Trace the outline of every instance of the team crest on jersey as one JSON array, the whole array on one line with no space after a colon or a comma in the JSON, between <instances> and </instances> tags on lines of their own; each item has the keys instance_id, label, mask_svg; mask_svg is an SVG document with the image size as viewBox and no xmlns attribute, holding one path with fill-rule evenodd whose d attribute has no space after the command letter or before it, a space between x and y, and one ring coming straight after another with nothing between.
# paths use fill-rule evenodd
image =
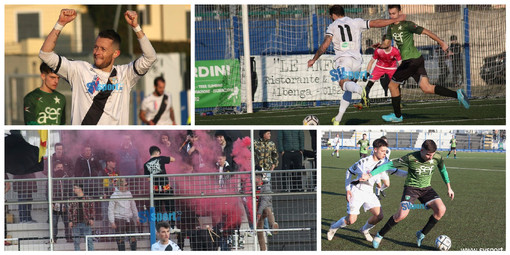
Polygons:
<instances>
[{"instance_id":1,"label":"team crest on jersey","mask_svg":"<svg viewBox=\"0 0 510 255\"><path fill-rule=\"evenodd\" d=\"M405 198L405 200L410 200L411 197L408 195L406 195Z\"/></svg>"},{"instance_id":2,"label":"team crest on jersey","mask_svg":"<svg viewBox=\"0 0 510 255\"><path fill-rule=\"evenodd\" d=\"M111 84L118 84L118 80L117 77L110 77L109 79Z\"/></svg>"}]
</instances>

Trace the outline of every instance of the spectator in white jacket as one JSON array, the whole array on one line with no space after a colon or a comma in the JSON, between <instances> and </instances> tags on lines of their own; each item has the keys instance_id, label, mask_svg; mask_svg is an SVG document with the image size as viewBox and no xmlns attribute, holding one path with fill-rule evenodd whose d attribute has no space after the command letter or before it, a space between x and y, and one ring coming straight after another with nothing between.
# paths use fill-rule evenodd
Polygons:
<instances>
[{"instance_id":1,"label":"spectator in white jacket","mask_svg":"<svg viewBox=\"0 0 510 255\"><path fill-rule=\"evenodd\" d=\"M117 200L115 201L110 201L108 209L108 217L110 225L114 230L116 234L136 233L136 226L140 225L138 211L134 200ZM121 198L124 199L133 197L128 187L128 182L124 179L120 179L117 183L114 193L109 198L113 199ZM118 251L125 251L125 242L123 237L117 237ZM135 237L130 237L130 247L132 251L136 250L137 242Z\"/></svg>"}]
</instances>

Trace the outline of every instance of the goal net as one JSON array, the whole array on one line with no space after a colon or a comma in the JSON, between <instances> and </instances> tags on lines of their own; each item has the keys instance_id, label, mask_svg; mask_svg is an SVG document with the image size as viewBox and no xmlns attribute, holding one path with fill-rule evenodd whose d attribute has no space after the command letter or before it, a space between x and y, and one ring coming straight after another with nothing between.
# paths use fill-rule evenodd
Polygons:
<instances>
[{"instance_id":1,"label":"goal net","mask_svg":"<svg viewBox=\"0 0 510 255\"><path fill-rule=\"evenodd\" d=\"M301 107L337 104L343 93L331 73L334 68L334 54L332 46L311 68L307 68L307 61L312 58L324 39L326 28L331 22L328 5L248 5L249 38L243 38L242 14L240 5L195 5L195 108L197 113L209 111L217 112L242 112L247 98L251 96L254 109L277 109L289 107ZM425 58L425 66L431 83L455 90L463 88L471 98L492 98L505 96L506 68L505 48L506 44L505 5L402 5L403 12L407 14L407 19L433 32L450 46L450 53L443 53L437 43L425 35L414 35L415 44ZM344 5L346 16L353 18L374 19L387 18L387 5ZM401 88L403 101L444 100L448 98L423 93L416 82L411 78ZM363 71L372 57L371 44L380 41L387 28L373 28L362 33ZM370 92L370 98L376 102L386 102L390 96L377 81ZM244 40L250 40L250 70L244 69ZM247 95L246 90L249 83L252 89L251 95ZM247 81L245 76L249 71L252 79ZM359 80L358 84L365 86L366 82ZM353 95L354 100L359 99L358 95Z\"/></svg>"}]
</instances>

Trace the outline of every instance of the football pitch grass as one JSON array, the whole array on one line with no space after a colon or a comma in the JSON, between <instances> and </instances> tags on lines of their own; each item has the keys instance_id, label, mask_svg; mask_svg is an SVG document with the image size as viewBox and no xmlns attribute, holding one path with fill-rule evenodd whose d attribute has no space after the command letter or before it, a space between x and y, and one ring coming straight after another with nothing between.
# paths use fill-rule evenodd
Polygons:
<instances>
[{"instance_id":1,"label":"football pitch grass","mask_svg":"<svg viewBox=\"0 0 510 255\"><path fill-rule=\"evenodd\" d=\"M447 209L446 213L425 238L420 249L416 245L416 231L422 229L432 214L432 210L417 209L410 212L408 217L392 228L385 236L377 250L403 250L420 251L435 250L434 241L438 236L443 234L449 236L452 241L451 250L494 248L506 250L505 226L506 218L505 207L506 201L505 172L505 153L485 153L457 152L457 159L449 158L445 160L452 188L455 193L454 201L448 198L446 186L438 172L434 172L431 185L441 197ZM359 152L355 150L340 150L340 158L331 155L332 150L322 150L322 160L321 239L321 251L340 250L362 250L375 251L372 246L358 231L372 214L361 209L357 220L354 224L338 230L333 240L328 241L326 236L331 223L347 215L346 210L345 173L346 169L359 160ZM375 226L370 232L374 235L382 228L392 214L397 212L402 194L404 178L396 176L390 176L391 185L386 191L386 196L381 201L384 219ZM402 151L392 150L391 158L396 158L402 156L411 151ZM441 151L441 155L446 159L447 152Z\"/></svg>"},{"instance_id":2,"label":"football pitch grass","mask_svg":"<svg viewBox=\"0 0 510 255\"><path fill-rule=\"evenodd\" d=\"M404 121L399 123L392 123L384 122L381 117L382 115L392 113L393 109L390 104L384 104L374 105L368 109L358 110L351 104L344 115L340 125L455 125L505 125L505 99L480 99L478 100L471 100L471 107L467 110L460 105L457 100L439 101L417 102L404 103L402 110ZM325 106L319 107L295 108L259 111L251 114L234 114L205 116L195 115L195 123L198 125L301 125L304 118L308 115L314 115L318 117L321 125L331 125L331 119L338 114L338 106Z\"/></svg>"}]
</instances>

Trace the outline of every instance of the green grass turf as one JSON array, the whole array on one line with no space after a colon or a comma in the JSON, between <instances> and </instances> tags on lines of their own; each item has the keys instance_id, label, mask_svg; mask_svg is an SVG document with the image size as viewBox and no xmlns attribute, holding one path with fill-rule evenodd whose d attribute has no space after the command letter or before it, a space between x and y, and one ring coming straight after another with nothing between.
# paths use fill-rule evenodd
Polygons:
<instances>
[{"instance_id":1,"label":"green grass turf","mask_svg":"<svg viewBox=\"0 0 510 255\"><path fill-rule=\"evenodd\" d=\"M460 250L464 248L501 248L506 249L505 226L506 217L505 208L506 199L505 192L505 153L481 153L457 152L457 159L449 158L445 160L455 197L453 201L448 198L446 186L438 172L433 173L432 186L441 197L447 208L446 214L431 231L424 240L421 248L416 247L416 231L422 229L432 214L432 210L412 210L406 219L395 226L392 230L387 233L378 250L434 250L434 241L437 236L444 234L450 237L452 241L451 250ZM345 184L345 170L359 159L359 151L351 150L340 151L340 158L331 156L331 150L322 150L322 185L321 246L323 251L332 250L374 250L371 245L358 231L372 214L362 209L357 221L353 224L337 231L333 241L328 241L326 235L331 223L346 215ZM403 189L404 178L390 175L391 185L386 191L386 197L381 200L384 217L371 231L373 235L382 228L392 214L397 212ZM411 151L402 151L392 150L391 158L402 156ZM441 152L445 159L447 152Z\"/></svg>"},{"instance_id":2,"label":"green grass turf","mask_svg":"<svg viewBox=\"0 0 510 255\"><path fill-rule=\"evenodd\" d=\"M382 115L392 113L393 109L390 104L375 105L368 109L358 110L351 105L347 110L340 125L380 125L384 124L417 125L505 125L505 99L486 99L482 100L472 100L470 109L466 110L455 100L443 101L404 103L402 111L405 120L400 123L390 123L384 122L381 118ZM205 116L195 115L195 123L198 125L302 125L303 118L309 115L315 115L319 118L321 125L331 125L331 119L338 113L338 106L330 106L326 107L318 107L282 109L269 111L260 111L250 114L226 115L221 115Z\"/></svg>"}]
</instances>

